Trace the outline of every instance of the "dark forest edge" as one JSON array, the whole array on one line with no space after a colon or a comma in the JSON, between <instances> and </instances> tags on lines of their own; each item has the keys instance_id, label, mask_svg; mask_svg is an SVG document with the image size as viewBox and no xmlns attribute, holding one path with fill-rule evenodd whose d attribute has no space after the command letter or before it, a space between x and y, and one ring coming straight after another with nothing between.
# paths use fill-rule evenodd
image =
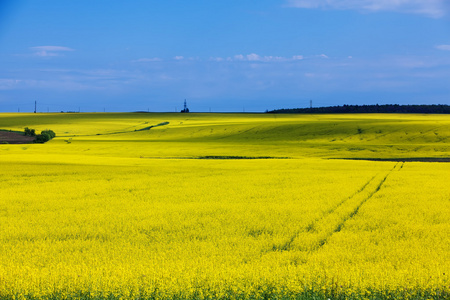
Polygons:
<instances>
[{"instance_id":1,"label":"dark forest edge","mask_svg":"<svg viewBox=\"0 0 450 300\"><path fill-rule=\"evenodd\" d=\"M354 160L375 161L397 162L443 162L447 163L450 162L450 157L413 157L411 158L329 158L331 159L335 159Z\"/></svg>"},{"instance_id":2,"label":"dark forest edge","mask_svg":"<svg viewBox=\"0 0 450 300\"><path fill-rule=\"evenodd\" d=\"M326 114L349 113L410 113L433 114L450 114L450 106L441 104L435 105L404 105L392 104L380 105L348 105L338 106L322 107L304 108L282 109L277 109L265 112L267 113L285 113Z\"/></svg>"}]
</instances>

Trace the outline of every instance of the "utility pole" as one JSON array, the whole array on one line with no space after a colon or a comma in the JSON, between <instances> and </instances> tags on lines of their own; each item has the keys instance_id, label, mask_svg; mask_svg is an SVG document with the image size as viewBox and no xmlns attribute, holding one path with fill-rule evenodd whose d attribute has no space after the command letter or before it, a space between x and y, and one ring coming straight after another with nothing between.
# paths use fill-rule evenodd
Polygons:
<instances>
[{"instance_id":1,"label":"utility pole","mask_svg":"<svg viewBox=\"0 0 450 300\"><path fill-rule=\"evenodd\" d=\"M35 101L35 106L34 113L36 113L37 109L37 101Z\"/></svg>"}]
</instances>

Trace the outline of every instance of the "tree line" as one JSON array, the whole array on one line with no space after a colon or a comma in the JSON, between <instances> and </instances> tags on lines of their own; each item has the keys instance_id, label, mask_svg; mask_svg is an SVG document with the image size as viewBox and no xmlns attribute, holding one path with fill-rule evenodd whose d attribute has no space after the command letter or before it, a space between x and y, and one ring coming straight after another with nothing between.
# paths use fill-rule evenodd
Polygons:
<instances>
[{"instance_id":1,"label":"tree line","mask_svg":"<svg viewBox=\"0 0 450 300\"><path fill-rule=\"evenodd\" d=\"M350 105L336 106L324 107L304 108L282 109L277 109L269 111L266 111L266 113L306 113L319 114L348 113L413 113L436 114L450 114L450 106L441 104L437 105L405 105L391 104L381 105L375 104L377 105Z\"/></svg>"}]
</instances>

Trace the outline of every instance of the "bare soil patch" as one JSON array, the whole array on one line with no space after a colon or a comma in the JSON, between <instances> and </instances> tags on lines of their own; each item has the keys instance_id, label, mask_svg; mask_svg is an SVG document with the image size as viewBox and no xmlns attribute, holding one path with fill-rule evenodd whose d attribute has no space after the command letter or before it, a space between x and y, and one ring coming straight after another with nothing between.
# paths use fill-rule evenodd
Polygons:
<instances>
[{"instance_id":1,"label":"bare soil patch","mask_svg":"<svg viewBox=\"0 0 450 300\"><path fill-rule=\"evenodd\" d=\"M4 144L5 142L9 144L26 144L33 143L36 137L26 136L20 133L14 132L4 131L0 131L0 144Z\"/></svg>"}]
</instances>

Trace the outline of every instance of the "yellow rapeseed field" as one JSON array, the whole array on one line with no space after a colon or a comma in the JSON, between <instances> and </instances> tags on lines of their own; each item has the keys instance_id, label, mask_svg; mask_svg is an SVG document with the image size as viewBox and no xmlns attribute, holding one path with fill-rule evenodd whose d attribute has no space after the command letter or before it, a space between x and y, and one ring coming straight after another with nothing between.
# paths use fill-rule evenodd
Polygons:
<instances>
[{"instance_id":1,"label":"yellow rapeseed field","mask_svg":"<svg viewBox=\"0 0 450 300\"><path fill-rule=\"evenodd\" d=\"M0 299L448 299L450 295L450 167L449 163L423 162L424 158L442 159L449 157L450 117L431 115L281 115L259 114L136 114L0 114L0 129L23 131L24 127L55 130L57 137L46 144L0 145ZM379 158L387 161L349 160L344 158Z\"/></svg>"}]
</instances>

